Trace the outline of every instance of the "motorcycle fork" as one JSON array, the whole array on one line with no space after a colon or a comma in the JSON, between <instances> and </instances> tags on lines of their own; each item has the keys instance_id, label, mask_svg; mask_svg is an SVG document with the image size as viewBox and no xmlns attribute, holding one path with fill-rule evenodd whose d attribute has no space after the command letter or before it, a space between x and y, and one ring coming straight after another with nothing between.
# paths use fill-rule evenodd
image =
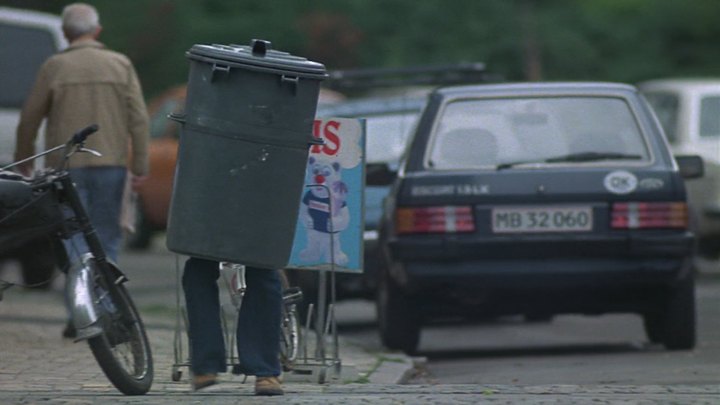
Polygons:
<instances>
[{"instance_id":1,"label":"motorcycle fork","mask_svg":"<svg viewBox=\"0 0 720 405\"><path fill-rule=\"evenodd\" d=\"M100 335L104 329L99 315L103 312L108 313L108 309L103 307L103 303L108 301L105 295L109 294L111 304L118 302L122 299L114 288L109 288L108 283L120 284L127 280L123 273L108 262L102 245L82 203L75 187L69 175L65 175L59 179L60 185L65 200L73 213L77 228L83 235L88 247L89 252L82 255L80 264L71 265L68 274L68 297L74 325L77 331L76 341L88 339ZM123 319L127 319L126 314L120 314ZM118 316L110 313L109 316Z\"/></svg>"}]
</instances>

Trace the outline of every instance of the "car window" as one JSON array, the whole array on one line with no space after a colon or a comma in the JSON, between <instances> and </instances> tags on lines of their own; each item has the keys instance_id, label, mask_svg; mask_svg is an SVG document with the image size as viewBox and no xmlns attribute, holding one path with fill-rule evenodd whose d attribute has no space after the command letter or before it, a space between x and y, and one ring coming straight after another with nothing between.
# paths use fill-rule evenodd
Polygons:
<instances>
[{"instance_id":1,"label":"car window","mask_svg":"<svg viewBox=\"0 0 720 405\"><path fill-rule=\"evenodd\" d=\"M459 100L448 103L439 116L427 158L427 165L437 169L456 169L497 167L501 165L563 163L573 162L592 163L632 159L641 160L649 158L649 152L631 109L623 99L607 97L553 97L549 98L515 98Z\"/></svg>"},{"instance_id":2,"label":"car window","mask_svg":"<svg viewBox=\"0 0 720 405\"><path fill-rule=\"evenodd\" d=\"M366 142L366 159L367 163L395 163L399 160L405 149L409 135L417 120L419 113L413 112L407 113L366 116L366 129L367 133Z\"/></svg>"},{"instance_id":3,"label":"car window","mask_svg":"<svg viewBox=\"0 0 720 405\"><path fill-rule=\"evenodd\" d=\"M679 98L676 94L668 92L646 92L644 95L654 110L656 115L662 126L667 138L670 143L675 143L677 139L676 130L679 111Z\"/></svg>"},{"instance_id":4,"label":"car window","mask_svg":"<svg viewBox=\"0 0 720 405\"><path fill-rule=\"evenodd\" d=\"M716 137L720 136L720 96L710 96L701 98L700 121L700 137Z\"/></svg>"},{"instance_id":5,"label":"car window","mask_svg":"<svg viewBox=\"0 0 720 405\"><path fill-rule=\"evenodd\" d=\"M14 26L0 22L0 61L0 89L0 107L17 109L21 108L24 101L33 85L38 71L43 62L56 51L56 44L51 33L46 30L28 27Z\"/></svg>"}]
</instances>

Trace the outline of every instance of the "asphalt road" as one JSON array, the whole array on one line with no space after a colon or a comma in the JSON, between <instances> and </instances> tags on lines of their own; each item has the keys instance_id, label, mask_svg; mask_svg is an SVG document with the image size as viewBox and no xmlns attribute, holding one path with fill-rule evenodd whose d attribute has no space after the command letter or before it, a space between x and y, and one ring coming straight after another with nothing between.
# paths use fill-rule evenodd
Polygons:
<instances>
[{"instance_id":1,"label":"asphalt road","mask_svg":"<svg viewBox=\"0 0 720 405\"><path fill-rule=\"evenodd\" d=\"M519 318L507 318L485 323L469 325L434 325L423 329L418 355L428 358L423 371L409 381L413 384L519 384L525 385L566 384L594 385L613 384L627 385L668 384L717 384L720 373L720 330L716 327L720 322L720 276L700 276L697 288L698 322L698 343L694 351L667 351L661 346L648 343L643 329L641 317L635 315L559 316L546 323L528 323ZM375 328L374 306L368 301L343 302L338 309L339 329L346 335L376 345L380 345Z\"/></svg>"}]
</instances>

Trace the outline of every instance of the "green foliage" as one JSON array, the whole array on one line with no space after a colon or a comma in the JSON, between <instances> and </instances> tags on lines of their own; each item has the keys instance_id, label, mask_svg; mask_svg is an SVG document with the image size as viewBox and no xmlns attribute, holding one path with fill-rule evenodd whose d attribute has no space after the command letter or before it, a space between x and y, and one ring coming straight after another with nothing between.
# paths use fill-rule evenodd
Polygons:
<instances>
[{"instance_id":1,"label":"green foliage","mask_svg":"<svg viewBox=\"0 0 720 405\"><path fill-rule=\"evenodd\" d=\"M195 43L246 44L254 37L270 40L275 48L322 62L329 68L383 67L477 61L485 62L491 71L511 80L543 79L550 80L598 80L632 82L662 76L716 75L720 58L716 50L720 27L715 21L720 12L720 1L714 0L328 0L136 0L129 2L113 0L88 0L100 10L104 31L101 39L111 47L129 55L136 65L147 95L152 96L169 86L186 81L188 64L185 53ZM31 8L59 14L69 0L0 0L2 5Z\"/></svg>"}]
</instances>

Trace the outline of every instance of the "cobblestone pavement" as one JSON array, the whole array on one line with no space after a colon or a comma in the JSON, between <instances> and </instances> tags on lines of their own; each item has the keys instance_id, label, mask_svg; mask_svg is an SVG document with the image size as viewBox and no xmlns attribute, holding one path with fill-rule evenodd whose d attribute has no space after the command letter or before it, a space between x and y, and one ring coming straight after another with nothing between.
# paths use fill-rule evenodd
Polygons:
<instances>
[{"instance_id":1,"label":"cobblestone pavement","mask_svg":"<svg viewBox=\"0 0 720 405\"><path fill-rule=\"evenodd\" d=\"M174 318L165 309L148 305L140 305L151 342L155 365L155 380L150 394L139 397L122 396L107 380L96 363L86 343L75 343L61 337L65 313L58 281L51 291L31 291L15 287L5 292L0 307L0 404L99 404L111 402L121 404L252 404L256 403L311 404L456 404L472 403L515 404L720 404L720 386L696 386L688 385L666 386L595 386L559 385L536 386L487 385L398 385L413 367L412 360L400 354L370 352L362 348L362 344L340 337L340 357L347 374L321 385L314 381L299 381L289 377L285 385L285 397L259 398L252 396L252 378L245 381L239 376L225 375L223 382L212 391L195 393L190 390L186 370L179 382L174 382L170 377L175 358L173 341L175 337Z\"/></svg>"}]
</instances>

